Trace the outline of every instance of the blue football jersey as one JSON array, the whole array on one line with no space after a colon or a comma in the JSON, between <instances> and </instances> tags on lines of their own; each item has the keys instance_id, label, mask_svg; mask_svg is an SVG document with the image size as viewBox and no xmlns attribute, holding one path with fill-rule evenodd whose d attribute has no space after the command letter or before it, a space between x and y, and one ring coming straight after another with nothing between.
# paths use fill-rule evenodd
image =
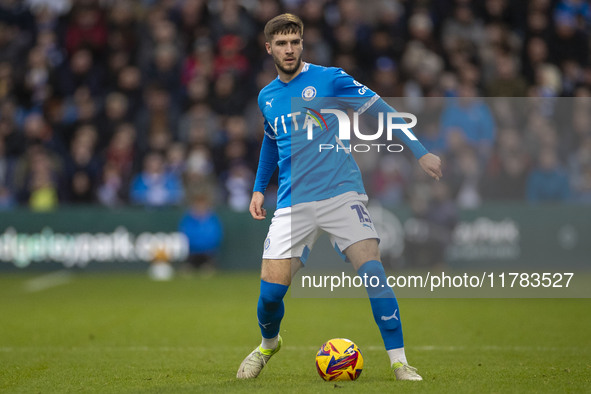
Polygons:
<instances>
[{"instance_id":1,"label":"blue football jersey","mask_svg":"<svg viewBox=\"0 0 591 394\"><path fill-rule=\"evenodd\" d=\"M279 169L279 184L277 208L283 208L300 203L327 199L349 191L365 194L360 170L350 152L350 140L339 140L339 124L337 116L325 111L333 109L344 111L348 109L361 112L379 98L373 91L356 81L341 69L326 67L304 63L302 71L290 82L286 83L277 78L261 90L258 99L259 107L264 117L265 140L263 144L254 191L264 192L270 177L269 166L275 162ZM334 149L321 151L318 146L333 146ZM271 174L277 166L272 166Z\"/></svg>"}]
</instances>

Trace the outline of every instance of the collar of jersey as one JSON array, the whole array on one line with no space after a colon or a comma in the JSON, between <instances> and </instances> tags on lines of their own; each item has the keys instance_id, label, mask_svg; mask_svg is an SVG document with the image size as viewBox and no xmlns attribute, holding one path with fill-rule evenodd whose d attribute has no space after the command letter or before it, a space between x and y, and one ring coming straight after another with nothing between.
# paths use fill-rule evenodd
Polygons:
<instances>
[{"instance_id":1,"label":"collar of jersey","mask_svg":"<svg viewBox=\"0 0 591 394\"><path fill-rule=\"evenodd\" d=\"M280 80L279 75L277 76L276 80L282 84L282 85L286 86L300 77L300 75L309 70L310 63L304 62L303 61L304 65L301 71L295 78L288 82L284 82Z\"/></svg>"}]
</instances>

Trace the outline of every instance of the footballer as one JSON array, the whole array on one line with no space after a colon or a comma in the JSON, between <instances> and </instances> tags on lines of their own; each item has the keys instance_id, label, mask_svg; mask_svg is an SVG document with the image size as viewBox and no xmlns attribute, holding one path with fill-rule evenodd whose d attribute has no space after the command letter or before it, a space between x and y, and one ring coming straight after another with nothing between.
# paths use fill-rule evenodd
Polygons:
<instances>
[{"instance_id":1,"label":"footballer","mask_svg":"<svg viewBox=\"0 0 591 394\"><path fill-rule=\"evenodd\" d=\"M294 140L296 134L305 134L302 119L314 113L322 114L322 106L328 103L321 98L344 98L330 101L330 105L345 111L348 102L354 111L382 119L379 115L395 112L383 99L340 69L315 65L302 61L304 27L300 18L292 14L282 14L270 20L264 28L267 52L274 60L278 77L261 90L258 99L259 107L264 117L264 135L252 198L249 210L255 220L265 219L266 211L263 207L265 190L275 169L279 167L279 186L277 194L277 206L264 245L261 273L260 292L257 308L258 323L262 334L262 342L241 362L236 378L245 379L256 378L272 356L281 349L280 323L284 315L284 298L294 273L305 263L313 245L322 231L326 232L336 250L352 264L358 275L378 278L370 283L380 283L375 287L366 287L375 321L381 334L396 380L422 381L416 369L408 365L405 353L398 304L393 291L387 284L378 248L379 237L365 207L368 199L364 189L360 171L352 156L345 146L328 154L318 154L314 144L321 143L343 144L336 133L338 129L336 116L323 116L324 132L314 134L314 139ZM410 149L424 171L437 180L442 176L440 158L427 151L413 134L399 131L395 135ZM292 102L292 98L300 98L299 102Z\"/></svg>"}]
</instances>

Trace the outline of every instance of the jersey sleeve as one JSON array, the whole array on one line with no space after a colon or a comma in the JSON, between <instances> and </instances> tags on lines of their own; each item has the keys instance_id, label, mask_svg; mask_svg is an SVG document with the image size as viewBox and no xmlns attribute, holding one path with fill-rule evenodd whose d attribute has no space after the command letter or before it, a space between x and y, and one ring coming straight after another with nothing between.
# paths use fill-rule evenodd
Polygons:
<instances>
[{"instance_id":1,"label":"jersey sleeve","mask_svg":"<svg viewBox=\"0 0 591 394\"><path fill-rule=\"evenodd\" d=\"M331 69L334 73L334 97L338 97L344 105L358 112L362 113L380 98L378 95L366 86L357 81L343 70L339 68L335 68Z\"/></svg>"},{"instance_id":2,"label":"jersey sleeve","mask_svg":"<svg viewBox=\"0 0 591 394\"><path fill-rule=\"evenodd\" d=\"M265 135L262 143L259 160L253 192L260 192L264 194L270 180L277 166L279 157L277 144L275 139L270 137L266 125L265 130Z\"/></svg>"},{"instance_id":3,"label":"jersey sleeve","mask_svg":"<svg viewBox=\"0 0 591 394\"><path fill-rule=\"evenodd\" d=\"M398 129L394 129L393 134L411 150L416 159L419 159L429 152L427 150L416 137L410 128L404 128L404 132L401 127ZM365 112L366 114L378 119L380 113L386 114L393 112L397 112L394 108L387 104L383 99L378 96L378 99L367 108ZM393 122L397 124L407 124L402 118L393 118ZM382 121L386 122L386 116L384 116ZM383 128L387 128L386 123Z\"/></svg>"}]
</instances>

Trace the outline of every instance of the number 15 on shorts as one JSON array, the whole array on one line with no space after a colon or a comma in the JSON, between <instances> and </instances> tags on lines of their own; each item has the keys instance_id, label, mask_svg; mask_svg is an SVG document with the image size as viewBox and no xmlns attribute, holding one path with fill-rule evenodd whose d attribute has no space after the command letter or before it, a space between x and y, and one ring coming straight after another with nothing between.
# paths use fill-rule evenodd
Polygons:
<instances>
[{"instance_id":1,"label":"number 15 on shorts","mask_svg":"<svg viewBox=\"0 0 591 394\"><path fill-rule=\"evenodd\" d=\"M372 221L368 213L365 208L362 204L353 204L355 205L351 205L351 209L356 211L360 222L363 226L371 228Z\"/></svg>"}]
</instances>

